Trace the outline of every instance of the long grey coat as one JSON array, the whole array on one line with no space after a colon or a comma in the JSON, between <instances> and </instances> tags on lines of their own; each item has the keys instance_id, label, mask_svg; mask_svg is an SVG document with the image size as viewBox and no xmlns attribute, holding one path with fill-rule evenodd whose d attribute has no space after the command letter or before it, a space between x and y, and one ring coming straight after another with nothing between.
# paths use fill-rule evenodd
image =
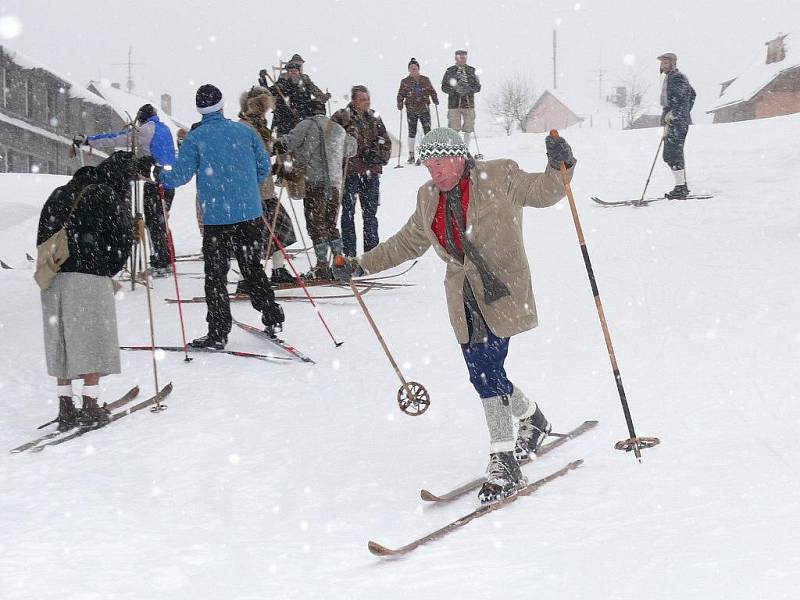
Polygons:
<instances>
[{"instance_id":1,"label":"long grey coat","mask_svg":"<svg viewBox=\"0 0 800 600\"><path fill-rule=\"evenodd\" d=\"M501 159L486 162L477 162L470 175L470 199L467 217L467 234L493 272L509 289L511 294L490 304L485 303L481 278L477 268L466 257L463 264L450 256L438 241L431 227L439 202L439 191L430 180L419 188L415 211L405 225L393 236L359 258L359 262L366 273L375 273L421 256L431 245L447 266L444 282L450 321L459 343L466 344L469 340L463 293L464 276L468 278L486 322L492 332L501 337L509 337L537 326L537 316L531 281L531 275L524 247L522 225L522 207L544 208L556 204L565 194L559 171L548 167L544 173L526 173L513 160ZM568 171L571 180L574 167Z\"/></svg>"},{"instance_id":2,"label":"long grey coat","mask_svg":"<svg viewBox=\"0 0 800 600\"><path fill-rule=\"evenodd\" d=\"M279 140L292 152L294 159L300 166L305 168L305 180L307 184L326 185L338 189L342 186L344 159L356 155L357 141L339 125L322 114L304 119ZM327 166L323 158L323 148L321 142L324 136L324 154L327 158Z\"/></svg>"}]
</instances>

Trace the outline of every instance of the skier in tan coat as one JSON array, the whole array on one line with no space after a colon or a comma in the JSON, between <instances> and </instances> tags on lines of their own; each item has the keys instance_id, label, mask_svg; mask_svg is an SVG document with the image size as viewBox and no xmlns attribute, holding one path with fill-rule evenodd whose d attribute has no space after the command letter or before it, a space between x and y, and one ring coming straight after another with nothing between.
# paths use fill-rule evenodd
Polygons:
<instances>
[{"instance_id":1,"label":"skier in tan coat","mask_svg":"<svg viewBox=\"0 0 800 600\"><path fill-rule=\"evenodd\" d=\"M559 170L561 163L566 163L570 179L576 162L564 138L546 140L549 165L543 173L527 173L510 159L475 162L457 131L441 127L425 135L420 146L420 158L430 171L432 179L419 188L415 211L405 225L393 236L357 259L350 259L338 268L340 277L380 272L419 257L431 247L447 265L445 288L450 321L462 350L472 383L482 400L490 436L490 457L486 481L479 493L480 502L492 502L513 494L526 484L517 462L536 451L552 428L537 405L509 380L503 367L511 336L537 327L537 317L528 262L524 246L522 224L524 207L544 208L556 204L565 194ZM514 436L514 418L519 420L518 436Z\"/></svg>"}]
</instances>

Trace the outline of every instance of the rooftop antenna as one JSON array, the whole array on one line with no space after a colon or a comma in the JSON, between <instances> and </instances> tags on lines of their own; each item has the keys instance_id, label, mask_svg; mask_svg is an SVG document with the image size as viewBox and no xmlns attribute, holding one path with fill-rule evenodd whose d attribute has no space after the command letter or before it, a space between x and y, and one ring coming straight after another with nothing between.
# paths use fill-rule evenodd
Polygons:
<instances>
[{"instance_id":1,"label":"rooftop antenna","mask_svg":"<svg viewBox=\"0 0 800 600\"><path fill-rule=\"evenodd\" d=\"M131 44L128 53L128 59L126 63L114 63L114 66L127 66L128 72L128 78L126 84L126 88L128 93L132 93L135 86L135 83L133 79L133 66L141 66L145 63L139 63L133 62L133 48Z\"/></svg>"}]
</instances>

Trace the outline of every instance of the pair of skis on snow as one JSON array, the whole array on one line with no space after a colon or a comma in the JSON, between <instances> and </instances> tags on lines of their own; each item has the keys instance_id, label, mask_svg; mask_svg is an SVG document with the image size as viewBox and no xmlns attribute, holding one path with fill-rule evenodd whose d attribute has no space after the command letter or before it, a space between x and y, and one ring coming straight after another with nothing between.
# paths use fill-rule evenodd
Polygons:
<instances>
[{"instance_id":1,"label":"pair of skis on snow","mask_svg":"<svg viewBox=\"0 0 800 600\"><path fill-rule=\"evenodd\" d=\"M370 540L368 544L369 551L376 556L385 557L397 557L402 556L429 542L440 538L462 527L471 521L507 506L519 498L533 493L546 484L567 474L583 464L583 459L577 459L548 475L528 484L521 488L513 495L493 503L483 505L439 529L397 549L392 549ZM486 480L485 476L475 479L445 494L437 495L423 488L420 493L422 500L438 504L448 503L478 489ZM585 421L583 424L553 441L542 446L536 453L536 457L541 457L592 429L597 425L598 421ZM520 466L532 462L530 458L519 462Z\"/></svg>"},{"instance_id":2,"label":"pair of skis on snow","mask_svg":"<svg viewBox=\"0 0 800 600\"><path fill-rule=\"evenodd\" d=\"M105 427L118 420L143 409L158 404L171 393L173 386L170 382L156 394L132 406L127 406L137 398L140 390L138 385L132 388L125 394L115 401L103 405L111 414L108 422L98 426L90 427L79 426L65 432L51 431L33 440L11 450L11 453L19 453L27 451L39 452L50 446L58 445L84 435L92 431Z\"/></svg>"},{"instance_id":3,"label":"pair of skis on snow","mask_svg":"<svg viewBox=\"0 0 800 600\"><path fill-rule=\"evenodd\" d=\"M203 348L196 348L189 345L187 349L189 353L200 353L223 354L246 358L251 358L268 362L275 362L294 361L315 364L313 360L293 346L280 338L268 334L262 329L233 319L233 323L242 329L259 337L286 354L284 356L225 349ZM152 347L148 345L140 345L138 346L121 346L120 350L137 351L151 351ZM184 352L184 346L156 346L156 350L162 350L166 352Z\"/></svg>"},{"instance_id":4,"label":"pair of skis on snow","mask_svg":"<svg viewBox=\"0 0 800 600\"><path fill-rule=\"evenodd\" d=\"M594 196L590 198L599 205L604 207L623 206L645 206L657 201L668 200L673 200L664 196L633 200L621 201L606 201ZM713 198L713 194L692 194L684 198L674 200L691 200L708 199Z\"/></svg>"}]
</instances>

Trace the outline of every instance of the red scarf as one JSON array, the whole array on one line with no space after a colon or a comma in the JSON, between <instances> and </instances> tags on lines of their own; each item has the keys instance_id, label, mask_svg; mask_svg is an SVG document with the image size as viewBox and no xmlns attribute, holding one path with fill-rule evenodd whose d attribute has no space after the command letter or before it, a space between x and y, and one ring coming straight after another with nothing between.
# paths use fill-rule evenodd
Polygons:
<instances>
[{"instance_id":1,"label":"red scarf","mask_svg":"<svg viewBox=\"0 0 800 600\"><path fill-rule=\"evenodd\" d=\"M439 196L439 203L432 223L431 228L442 247L447 251L445 227L445 212L446 194L440 191ZM465 226L468 227L467 216L470 198L469 195L469 183L470 185L469 173L459 181L461 194L462 210ZM454 241L459 250L463 253L463 246L458 228L454 219L453 226Z\"/></svg>"}]
</instances>

